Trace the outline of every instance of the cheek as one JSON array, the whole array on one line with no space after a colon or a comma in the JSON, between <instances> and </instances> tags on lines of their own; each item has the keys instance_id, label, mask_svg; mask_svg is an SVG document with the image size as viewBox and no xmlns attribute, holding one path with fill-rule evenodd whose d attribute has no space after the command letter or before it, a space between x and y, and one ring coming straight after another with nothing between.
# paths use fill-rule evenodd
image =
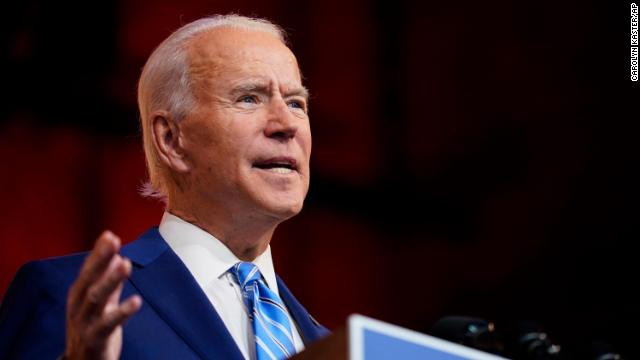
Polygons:
<instances>
[{"instance_id":1,"label":"cheek","mask_svg":"<svg viewBox=\"0 0 640 360\"><path fill-rule=\"evenodd\" d=\"M234 154L228 150L232 147L221 133L221 129L217 128L206 122L202 122L197 126L193 126L189 128L188 136L185 136L185 149L186 153L193 163L194 169L196 173L215 173L227 167L227 163L230 159L228 158Z\"/></svg>"},{"instance_id":2,"label":"cheek","mask_svg":"<svg viewBox=\"0 0 640 360\"><path fill-rule=\"evenodd\" d=\"M312 147L312 138L309 126L307 125L304 130L301 134L300 139L300 145L308 159L309 159Z\"/></svg>"}]
</instances>

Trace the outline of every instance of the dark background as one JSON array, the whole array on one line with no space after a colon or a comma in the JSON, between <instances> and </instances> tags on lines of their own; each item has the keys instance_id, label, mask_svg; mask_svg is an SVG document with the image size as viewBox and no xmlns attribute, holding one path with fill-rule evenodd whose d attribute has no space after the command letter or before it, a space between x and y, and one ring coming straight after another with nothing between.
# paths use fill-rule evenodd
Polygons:
<instances>
[{"instance_id":1,"label":"dark background","mask_svg":"<svg viewBox=\"0 0 640 360\"><path fill-rule=\"evenodd\" d=\"M634 347L640 315L637 274L637 203L630 201L638 183L632 176L637 167L638 84L629 80L629 2L525 0L503 0L490 2L404 1L217 1L137 0L77 4L43 1L18 1L3 5L1 26L3 99L0 111L0 199L0 295L17 269L24 261L89 249L100 231L108 227L128 242L160 219L163 207L136 194L145 174L135 97L138 72L154 47L180 25L209 14L233 12L270 18L287 30L312 94L311 119L314 138L312 187L302 214L279 227L272 244L277 270L315 317L334 330L343 324L347 315L356 312L425 332L443 315L470 315L493 320L505 329L526 318L542 324L557 343L578 354L596 339L610 342L631 359L640 355Z\"/></svg>"}]
</instances>

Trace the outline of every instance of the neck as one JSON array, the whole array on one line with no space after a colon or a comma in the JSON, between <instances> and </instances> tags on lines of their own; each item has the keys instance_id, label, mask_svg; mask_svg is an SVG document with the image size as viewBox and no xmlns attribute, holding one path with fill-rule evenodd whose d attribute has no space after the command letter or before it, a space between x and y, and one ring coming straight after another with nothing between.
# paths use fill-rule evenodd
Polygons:
<instances>
[{"instance_id":1,"label":"neck","mask_svg":"<svg viewBox=\"0 0 640 360\"><path fill-rule=\"evenodd\" d=\"M167 211L176 216L204 230L225 244L233 253L239 259L243 261L253 261L267 249L278 222L274 220L253 214L240 214L234 213L225 208L221 209L217 207L202 209L194 207L192 202L188 208L178 201L170 201L167 205Z\"/></svg>"}]
</instances>

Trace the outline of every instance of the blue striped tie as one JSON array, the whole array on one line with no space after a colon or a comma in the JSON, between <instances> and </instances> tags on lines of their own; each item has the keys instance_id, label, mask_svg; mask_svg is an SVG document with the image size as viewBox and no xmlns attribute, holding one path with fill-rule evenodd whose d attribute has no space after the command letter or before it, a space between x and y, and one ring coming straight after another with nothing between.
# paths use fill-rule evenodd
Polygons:
<instances>
[{"instance_id":1,"label":"blue striped tie","mask_svg":"<svg viewBox=\"0 0 640 360\"><path fill-rule=\"evenodd\" d=\"M258 360L269 359L274 359L278 360L287 358L295 354L295 349L292 331L293 325L281 299L266 285L259 270L254 263L242 262L233 266L230 270L235 276L242 290L244 300L252 320L256 346L256 356Z\"/></svg>"}]
</instances>

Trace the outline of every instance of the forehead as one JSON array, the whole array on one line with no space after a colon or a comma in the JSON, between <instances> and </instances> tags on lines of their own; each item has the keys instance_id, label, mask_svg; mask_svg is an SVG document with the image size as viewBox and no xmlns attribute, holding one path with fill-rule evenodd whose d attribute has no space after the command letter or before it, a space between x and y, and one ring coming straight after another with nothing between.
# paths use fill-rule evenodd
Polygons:
<instances>
[{"instance_id":1,"label":"forehead","mask_svg":"<svg viewBox=\"0 0 640 360\"><path fill-rule=\"evenodd\" d=\"M193 38L187 45L187 51L189 59L189 70L191 77L195 80L232 80L239 77L268 78L275 80L284 85L299 86L301 81L297 61L292 52L275 36L266 32L225 27L221 27L204 32Z\"/></svg>"}]
</instances>

